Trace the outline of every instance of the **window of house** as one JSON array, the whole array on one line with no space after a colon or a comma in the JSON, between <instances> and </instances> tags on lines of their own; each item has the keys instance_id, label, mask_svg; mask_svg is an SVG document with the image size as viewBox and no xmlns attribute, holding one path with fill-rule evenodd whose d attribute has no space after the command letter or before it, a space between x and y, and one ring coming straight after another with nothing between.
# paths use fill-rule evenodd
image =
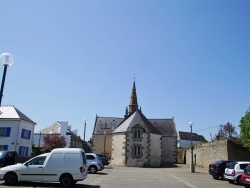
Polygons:
<instances>
[{"instance_id":1,"label":"window of house","mask_svg":"<svg viewBox=\"0 0 250 188\"><path fill-rule=\"evenodd\" d=\"M135 136L134 134L135 138L136 139L140 139L141 135L141 134L140 130L135 130Z\"/></svg>"},{"instance_id":2,"label":"window of house","mask_svg":"<svg viewBox=\"0 0 250 188\"><path fill-rule=\"evenodd\" d=\"M134 156L141 156L141 147L139 146L135 146L134 149Z\"/></svg>"},{"instance_id":3,"label":"window of house","mask_svg":"<svg viewBox=\"0 0 250 188\"><path fill-rule=\"evenodd\" d=\"M0 127L0 136L7 137L11 136L10 135L11 128L9 127Z\"/></svg>"},{"instance_id":4,"label":"window of house","mask_svg":"<svg viewBox=\"0 0 250 188\"><path fill-rule=\"evenodd\" d=\"M28 156L29 147L21 146L19 148L19 153L17 153L21 156Z\"/></svg>"},{"instance_id":5,"label":"window of house","mask_svg":"<svg viewBox=\"0 0 250 188\"><path fill-rule=\"evenodd\" d=\"M28 139L30 139L31 133L31 131L30 130L22 129L22 131L21 138Z\"/></svg>"},{"instance_id":6,"label":"window of house","mask_svg":"<svg viewBox=\"0 0 250 188\"><path fill-rule=\"evenodd\" d=\"M0 150L8 150L8 145L0 145Z\"/></svg>"}]
</instances>

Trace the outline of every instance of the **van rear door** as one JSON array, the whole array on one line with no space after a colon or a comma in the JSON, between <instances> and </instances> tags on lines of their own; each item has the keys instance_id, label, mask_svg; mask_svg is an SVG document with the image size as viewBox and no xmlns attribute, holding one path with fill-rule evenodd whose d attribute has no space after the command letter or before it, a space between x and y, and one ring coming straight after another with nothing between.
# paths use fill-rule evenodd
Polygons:
<instances>
[{"instance_id":1,"label":"van rear door","mask_svg":"<svg viewBox=\"0 0 250 188\"><path fill-rule=\"evenodd\" d=\"M82 156L83 166L82 172L84 176L87 176L87 161L86 157L85 152L82 152Z\"/></svg>"}]
</instances>

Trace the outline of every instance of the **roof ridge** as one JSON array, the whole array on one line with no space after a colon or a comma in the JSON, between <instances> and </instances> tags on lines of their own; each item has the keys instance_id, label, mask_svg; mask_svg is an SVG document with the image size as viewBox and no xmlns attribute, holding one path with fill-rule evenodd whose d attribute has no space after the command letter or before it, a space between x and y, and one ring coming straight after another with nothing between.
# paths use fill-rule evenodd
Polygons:
<instances>
[{"instance_id":1,"label":"roof ridge","mask_svg":"<svg viewBox=\"0 0 250 188\"><path fill-rule=\"evenodd\" d=\"M121 117L113 117L101 116L97 116L97 118L117 118L124 119Z\"/></svg>"}]
</instances>

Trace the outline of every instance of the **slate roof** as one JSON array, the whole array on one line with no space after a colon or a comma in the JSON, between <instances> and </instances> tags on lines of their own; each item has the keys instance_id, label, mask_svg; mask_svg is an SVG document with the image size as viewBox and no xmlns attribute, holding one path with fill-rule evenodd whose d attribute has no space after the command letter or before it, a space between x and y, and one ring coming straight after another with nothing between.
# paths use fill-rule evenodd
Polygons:
<instances>
[{"instance_id":1,"label":"slate roof","mask_svg":"<svg viewBox=\"0 0 250 188\"><path fill-rule=\"evenodd\" d=\"M113 133L115 133L119 131L123 131L126 130L125 126L128 126L132 122L131 126L133 126L132 124L136 122L136 118L132 121L133 117L134 119L135 114L133 113L126 119L122 118L110 117L102 117L96 116L95 126L94 127L93 134L104 134L105 127L107 127L106 134L111 134L114 130L116 131ZM176 128L175 126L174 119L148 119L138 110L138 113L141 113L141 115L137 114L137 115L141 116L142 120L143 121L148 123L145 124L151 124L147 130L151 130L155 133L160 134L164 136L177 136ZM115 130L119 126L119 130ZM121 127L120 127L121 124L125 124ZM152 128L152 126L155 127L155 128ZM157 130L155 130L156 127Z\"/></svg>"},{"instance_id":2,"label":"slate roof","mask_svg":"<svg viewBox=\"0 0 250 188\"><path fill-rule=\"evenodd\" d=\"M161 132L157 129L152 124L139 110L137 110L131 115L115 129L112 133L115 133L128 132L126 131L131 132L131 127L136 126L134 125L138 124L143 127L143 128L147 133L160 134L161 136Z\"/></svg>"},{"instance_id":3,"label":"slate roof","mask_svg":"<svg viewBox=\"0 0 250 188\"><path fill-rule=\"evenodd\" d=\"M185 132L179 131L179 140L191 140L191 136L192 134L192 140L195 141L206 141L206 139L201 135L196 134L198 133L193 133L191 134L191 132Z\"/></svg>"},{"instance_id":4,"label":"slate roof","mask_svg":"<svg viewBox=\"0 0 250 188\"><path fill-rule=\"evenodd\" d=\"M58 121L53 124L47 127L46 127L43 129L35 133L48 134L60 134L61 128L61 123Z\"/></svg>"},{"instance_id":5,"label":"slate roof","mask_svg":"<svg viewBox=\"0 0 250 188\"><path fill-rule=\"evenodd\" d=\"M102 117L96 116L95 125L93 132L93 134L104 134L105 128L106 130L106 134L111 134L111 133L124 119L125 118L109 117Z\"/></svg>"},{"instance_id":6,"label":"slate roof","mask_svg":"<svg viewBox=\"0 0 250 188\"><path fill-rule=\"evenodd\" d=\"M8 105L6 106L1 106L0 109L0 119L8 119L19 120L23 120L29 122L33 124L37 124L28 117L20 111L15 107L12 105Z\"/></svg>"},{"instance_id":7,"label":"slate roof","mask_svg":"<svg viewBox=\"0 0 250 188\"><path fill-rule=\"evenodd\" d=\"M177 136L176 128L174 120L174 118L172 119L149 119L150 122L160 131L163 136Z\"/></svg>"},{"instance_id":8,"label":"slate roof","mask_svg":"<svg viewBox=\"0 0 250 188\"><path fill-rule=\"evenodd\" d=\"M53 124L47 127L46 127L43 129L35 133L36 134L41 134L39 133L44 134L60 134L61 130L61 123L62 122L58 121ZM67 132L66 134L76 135L74 132L67 128Z\"/></svg>"}]
</instances>

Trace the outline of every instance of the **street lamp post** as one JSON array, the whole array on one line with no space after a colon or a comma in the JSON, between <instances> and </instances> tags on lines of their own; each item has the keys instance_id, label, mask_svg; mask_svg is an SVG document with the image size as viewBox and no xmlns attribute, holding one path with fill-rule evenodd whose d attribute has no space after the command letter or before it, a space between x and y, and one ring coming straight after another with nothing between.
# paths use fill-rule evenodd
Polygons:
<instances>
[{"instance_id":1,"label":"street lamp post","mask_svg":"<svg viewBox=\"0 0 250 188\"><path fill-rule=\"evenodd\" d=\"M84 120L84 140L85 142L85 138L86 128L86 124L87 120L85 118Z\"/></svg>"},{"instance_id":2,"label":"street lamp post","mask_svg":"<svg viewBox=\"0 0 250 188\"><path fill-rule=\"evenodd\" d=\"M189 125L191 129L191 159L190 172L194 173L195 171L195 167L193 157L193 142L192 133L192 129L193 123L191 122L189 122Z\"/></svg>"},{"instance_id":3,"label":"street lamp post","mask_svg":"<svg viewBox=\"0 0 250 188\"><path fill-rule=\"evenodd\" d=\"M7 69L7 67L12 65L14 63L14 59L12 55L9 53L4 53L0 55L0 61L4 66L4 68L2 80L0 94L0 107L1 105L3 94L3 92L5 80Z\"/></svg>"}]
</instances>

